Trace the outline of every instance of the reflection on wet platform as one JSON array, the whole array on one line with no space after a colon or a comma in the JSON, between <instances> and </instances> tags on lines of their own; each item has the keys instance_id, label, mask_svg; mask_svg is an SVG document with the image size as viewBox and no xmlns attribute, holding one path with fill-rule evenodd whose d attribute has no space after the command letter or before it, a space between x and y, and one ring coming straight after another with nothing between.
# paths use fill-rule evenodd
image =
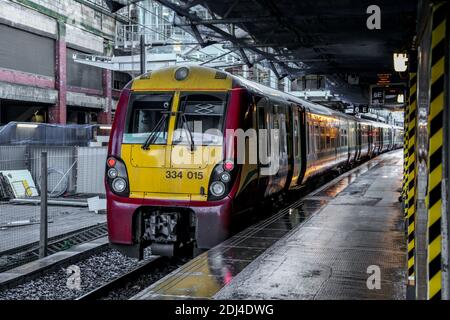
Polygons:
<instances>
[{"instance_id":1,"label":"reflection on wet platform","mask_svg":"<svg viewBox=\"0 0 450 320\"><path fill-rule=\"evenodd\" d=\"M326 208L331 201L341 201L338 195L343 196L349 204L364 200L356 196L370 190L371 184L366 181L360 182L358 178L371 173L371 168L378 167L383 160L376 158L339 177L269 218L239 233L218 246L199 256L135 296L133 299L178 299L182 298L199 299L208 299L212 298L238 275L253 262L264 254L271 247L278 244L281 238L287 239L297 233L300 228L319 212ZM336 240L339 234L331 234L327 237L327 230L315 230L304 234L313 237L319 236L323 241L332 239ZM355 239L357 240L366 237L370 239L370 230L350 234L350 239L341 239L342 243ZM375 205L381 200L376 197L367 199L363 205ZM336 220L336 226L344 227L349 220L345 219L341 222ZM278 248L283 251L292 250L292 246ZM327 270L320 270L316 268L318 273L326 276ZM380 226L384 221L374 221L374 226ZM307 249L302 248L306 257L310 256ZM327 216L327 219L340 219L339 216L333 217ZM321 219L317 219L317 227L319 228ZM346 255L352 254L350 249ZM297 245L301 245L301 240Z\"/></svg>"},{"instance_id":2,"label":"reflection on wet platform","mask_svg":"<svg viewBox=\"0 0 450 320\"><path fill-rule=\"evenodd\" d=\"M331 192L337 189L342 190L308 220L277 242L250 264L227 285L214 295L213 299L405 299L406 269L406 246L403 225L403 213L398 199L402 173L402 159L401 150L380 156L377 164L368 166L372 169L352 173L348 178L341 181L336 188L329 186L307 196L310 200L316 197L325 197L322 191ZM380 288L374 291L366 285L369 277L368 269L375 267L380 269ZM347 179L353 179L348 187L341 189Z\"/></svg>"}]
</instances>

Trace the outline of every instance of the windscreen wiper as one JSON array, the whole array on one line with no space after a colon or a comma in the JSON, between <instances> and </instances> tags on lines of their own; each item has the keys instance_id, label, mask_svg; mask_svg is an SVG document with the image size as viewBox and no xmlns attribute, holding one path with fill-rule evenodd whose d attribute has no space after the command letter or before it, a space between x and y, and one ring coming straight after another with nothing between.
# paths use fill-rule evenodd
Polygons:
<instances>
[{"instance_id":1,"label":"windscreen wiper","mask_svg":"<svg viewBox=\"0 0 450 320\"><path fill-rule=\"evenodd\" d=\"M170 112L161 112L162 116L158 123L156 125L151 131L150 135L149 136L146 140L142 146L142 149L147 150L149 150L150 145L153 144L157 137L156 132L160 132L159 131L163 132L165 130L166 124L166 120ZM160 129L161 126L163 126L161 130Z\"/></svg>"}]
</instances>

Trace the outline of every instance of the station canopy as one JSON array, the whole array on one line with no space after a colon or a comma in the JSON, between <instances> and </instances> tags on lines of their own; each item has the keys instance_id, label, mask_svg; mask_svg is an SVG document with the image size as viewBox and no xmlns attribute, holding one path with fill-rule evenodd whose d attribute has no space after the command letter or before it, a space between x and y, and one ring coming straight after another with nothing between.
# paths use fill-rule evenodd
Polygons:
<instances>
[{"instance_id":1,"label":"station canopy","mask_svg":"<svg viewBox=\"0 0 450 320\"><path fill-rule=\"evenodd\" d=\"M416 14L419 1L407 0L279 0L154 0L162 5L173 10L175 14L173 24L185 30L193 36L201 47L206 47L212 44L221 44L226 48L242 57L242 63L252 66L257 63L270 68L280 80L288 76L291 80L306 75L326 75L332 85L348 91L348 96L357 87L367 93L368 86L387 79L388 83L405 83L407 78L407 73L398 73L394 70L393 53L408 53L415 49ZM139 2L135 0L108 0L110 7L118 8L124 5ZM206 8L209 13L206 17L199 13L198 7Z\"/></svg>"},{"instance_id":2,"label":"station canopy","mask_svg":"<svg viewBox=\"0 0 450 320\"><path fill-rule=\"evenodd\" d=\"M230 49L240 52L246 64L251 64L252 60L244 55L250 54L263 55L280 77L313 74L322 74L338 76L337 80L344 79L349 73L357 76L360 84L371 84L376 83L380 74L391 74L393 82L406 80L394 72L393 57L394 52L408 52L413 48L416 22L417 1L407 0L337 0L303 0L299 1L287 0L220 0L184 0L176 2L168 0L155 0L163 5L172 9L182 21L181 25L192 29L198 40L205 42L215 41L219 38L231 42ZM367 22L375 12L372 5L379 7L380 29L368 29ZM204 19L198 16L192 8L198 5L206 7L211 15L212 19ZM235 26L245 31L248 36L240 37L234 33ZM224 25L228 25L228 32L224 31ZM272 48L269 54L267 48Z\"/></svg>"}]
</instances>

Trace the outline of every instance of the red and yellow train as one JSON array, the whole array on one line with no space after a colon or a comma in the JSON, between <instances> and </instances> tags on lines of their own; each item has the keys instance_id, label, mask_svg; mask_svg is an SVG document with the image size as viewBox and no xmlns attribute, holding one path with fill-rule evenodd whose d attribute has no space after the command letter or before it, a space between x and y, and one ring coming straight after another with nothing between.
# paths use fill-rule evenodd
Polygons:
<instances>
[{"instance_id":1,"label":"red and yellow train","mask_svg":"<svg viewBox=\"0 0 450 320\"><path fill-rule=\"evenodd\" d=\"M201 249L211 248L228 237L238 216L258 214L256 207L278 195L287 193L308 183L312 178L332 170L348 167L364 159L403 146L403 128L356 118L215 69L196 66L174 66L148 73L132 81L123 91L119 101L111 134L106 170L107 207L109 236L112 245L127 255L141 258L145 247L151 246L154 254L173 255L180 246L191 242ZM249 135L245 136L241 147L249 154L239 161L235 138L226 132L255 132L258 143L253 150ZM262 145L260 140L268 141L267 147ZM269 167L278 168L272 173Z\"/></svg>"}]
</instances>

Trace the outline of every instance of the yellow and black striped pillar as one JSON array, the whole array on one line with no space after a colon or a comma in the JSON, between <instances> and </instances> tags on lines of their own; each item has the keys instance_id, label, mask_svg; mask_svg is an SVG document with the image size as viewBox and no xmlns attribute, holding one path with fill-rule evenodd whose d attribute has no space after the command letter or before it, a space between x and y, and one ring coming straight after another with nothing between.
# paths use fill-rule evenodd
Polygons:
<instances>
[{"instance_id":1,"label":"yellow and black striped pillar","mask_svg":"<svg viewBox=\"0 0 450 320\"><path fill-rule=\"evenodd\" d=\"M406 211L407 233L408 265L408 277L409 281L415 281L415 266L414 268L415 260L415 219L416 203L415 199L416 173L416 133L417 111L417 78L416 73L409 73L409 103L407 119L408 117L408 138L407 149L406 172L406 195L405 204L407 207Z\"/></svg>"},{"instance_id":2,"label":"yellow and black striped pillar","mask_svg":"<svg viewBox=\"0 0 450 320\"><path fill-rule=\"evenodd\" d=\"M441 271L442 266L441 261L441 227L442 205L442 193L441 186L443 177L442 172L443 148L443 122L444 102L445 80L445 56L446 12L446 5L442 3L433 5L432 26L431 67L430 96L430 105L428 121L428 134L429 138L428 157L428 172L427 211L428 215L427 248L428 277L427 282L427 299L441 299L442 276Z\"/></svg>"},{"instance_id":3,"label":"yellow and black striped pillar","mask_svg":"<svg viewBox=\"0 0 450 320\"><path fill-rule=\"evenodd\" d=\"M403 147L404 151L403 175L403 182L402 195L404 207L404 216L406 220L408 207L407 198L407 186L408 176L407 172L408 164L408 142L409 144L408 137L408 124L409 106L409 102L405 104L404 117L404 143Z\"/></svg>"}]
</instances>

